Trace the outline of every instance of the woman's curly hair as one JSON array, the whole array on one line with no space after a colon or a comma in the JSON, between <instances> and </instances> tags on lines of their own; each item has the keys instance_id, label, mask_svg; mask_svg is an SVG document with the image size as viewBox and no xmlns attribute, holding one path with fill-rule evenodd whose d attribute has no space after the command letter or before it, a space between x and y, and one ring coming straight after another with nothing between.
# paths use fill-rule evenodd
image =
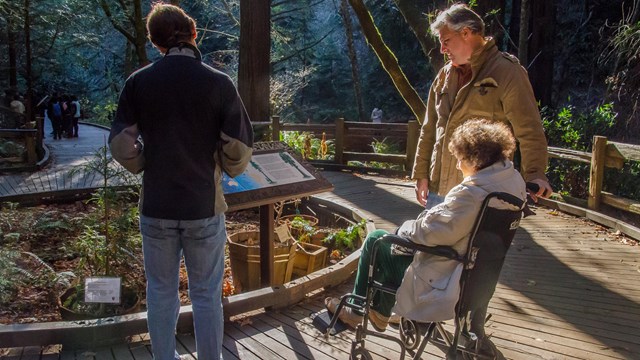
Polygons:
<instances>
[{"instance_id":1,"label":"woman's curly hair","mask_svg":"<svg viewBox=\"0 0 640 360\"><path fill-rule=\"evenodd\" d=\"M471 119L464 123L455 130L448 145L448 149L457 159L466 161L470 165L477 171L485 168L501 160L503 161L511 158L516 146L515 139L509 127L502 123L494 122L484 119Z\"/></svg>"}]
</instances>

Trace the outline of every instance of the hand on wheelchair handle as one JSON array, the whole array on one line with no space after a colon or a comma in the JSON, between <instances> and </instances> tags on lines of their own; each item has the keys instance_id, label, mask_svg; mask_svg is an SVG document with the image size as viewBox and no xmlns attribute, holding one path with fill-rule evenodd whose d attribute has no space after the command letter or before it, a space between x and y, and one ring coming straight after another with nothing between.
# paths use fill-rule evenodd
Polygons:
<instances>
[{"instance_id":1,"label":"hand on wheelchair handle","mask_svg":"<svg viewBox=\"0 0 640 360\"><path fill-rule=\"evenodd\" d=\"M544 189L544 191L542 194L538 194L539 191L541 186L539 184L532 182L526 182L527 198L535 203L537 203L538 196L539 197L548 197L550 194L548 190L549 189Z\"/></svg>"}]
</instances>

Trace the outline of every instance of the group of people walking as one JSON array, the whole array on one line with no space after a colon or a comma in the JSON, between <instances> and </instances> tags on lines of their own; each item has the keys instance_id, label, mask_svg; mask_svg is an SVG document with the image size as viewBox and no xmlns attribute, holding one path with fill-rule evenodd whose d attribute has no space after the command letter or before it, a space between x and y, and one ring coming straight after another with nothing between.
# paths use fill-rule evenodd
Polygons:
<instances>
[{"instance_id":1,"label":"group of people walking","mask_svg":"<svg viewBox=\"0 0 640 360\"><path fill-rule=\"evenodd\" d=\"M44 113L46 122L48 118L51 122L53 130L51 134L55 140L58 139L67 138L78 137L78 123L81 116L81 106L76 95L62 95L61 97L53 96L49 102Z\"/></svg>"}]
</instances>

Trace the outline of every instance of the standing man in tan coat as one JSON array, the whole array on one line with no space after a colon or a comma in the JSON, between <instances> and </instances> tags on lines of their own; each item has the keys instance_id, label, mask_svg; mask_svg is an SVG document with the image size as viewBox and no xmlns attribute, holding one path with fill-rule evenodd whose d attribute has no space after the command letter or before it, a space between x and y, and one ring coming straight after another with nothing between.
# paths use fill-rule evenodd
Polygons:
<instances>
[{"instance_id":1,"label":"standing man in tan coat","mask_svg":"<svg viewBox=\"0 0 640 360\"><path fill-rule=\"evenodd\" d=\"M499 51L492 38L484 36L484 23L480 16L463 4L456 4L439 14L431 26L431 31L439 37L442 53L450 60L439 72L433 82L429 92L426 117L422 126L412 174L412 178L416 180L416 197L421 205L430 207L436 204L426 204L429 192L442 196L463 180L462 172L456 168L456 160L446 149L454 130L468 119L483 118L504 123L510 126L519 144L522 156L521 173L525 180L539 185L539 191L531 195L535 198L539 196L547 197L553 192L544 173L547 165L547 144L534 94L525 69L519 63L516 57Z\"/></svg>"}]
</instances>

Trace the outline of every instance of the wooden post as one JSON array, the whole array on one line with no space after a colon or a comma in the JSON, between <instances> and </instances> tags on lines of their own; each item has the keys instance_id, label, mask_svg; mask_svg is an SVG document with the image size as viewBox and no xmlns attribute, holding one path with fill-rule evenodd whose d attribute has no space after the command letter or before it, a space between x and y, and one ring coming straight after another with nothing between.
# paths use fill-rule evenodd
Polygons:
<instances>
[{"instance_id":1,"label":"wooden post","mask_svg":"<svg viewBox=\"0 0 640 360\"><path fill-rule=\"evenodd\" d=\"M274 221L274 204L269 204L260 206L260 262L261 284L262 287L270 287L274 281Z\"/></svg>"},{"instance_id":2,"label":"wooden post","mask_svg":"<svg viewBox=\"0 0 640 360\"><path fill-rule=\"evenodd\" d=\"M25 138L25 144L27 151L27 161L29 165L35 165L37 162L36 144L35 137L35 132L31 132L24 134Z\"/></svg>"},{"instance_id":3,"label":"wooden post","mask_svg":"<svg viewBox=\"0 0 640 360\"><path fill-rule=\"evenodd\" d=\"M280 141L280 117L278 116L272 116L271 119L272 137L272 141Z\"/></svg>"},{"instance_id":4,"label":"wooden post","mask_svg":"<svg viewBox=\"0 0 640 360\"><path fill-rule=\"evenodd\" d=\"M406 151L405 170L411 172L414 164L415 156L417 149L417 145L420 132L420 127L418 123L414 118L408 122L407 127L407 134Z\"/></svg>"},{"instance_id":5,"label":"wooden post","mask_svg":"<svg viewBox=\"0 0 640 360\"><path fill-rule=\"evenodd\" d=\"M334 161L341 166L343 163L343 158L345 131L345 122L344 118L339 118L336 120L335 137L335 157Z\"/></svg>"},{"instance_id":6,"label":"wooden post","mask_svg":"<svg viewBox=\"0 0 640 360\"><path fill-rule=\"evenodd\" d=\"M589 192L588 203L588 209L596 210L599 208L601 200L601 195L606 157L607 138L602 136L593 136L592 157L590 167Z\"/></svg>"}]
</instances>

